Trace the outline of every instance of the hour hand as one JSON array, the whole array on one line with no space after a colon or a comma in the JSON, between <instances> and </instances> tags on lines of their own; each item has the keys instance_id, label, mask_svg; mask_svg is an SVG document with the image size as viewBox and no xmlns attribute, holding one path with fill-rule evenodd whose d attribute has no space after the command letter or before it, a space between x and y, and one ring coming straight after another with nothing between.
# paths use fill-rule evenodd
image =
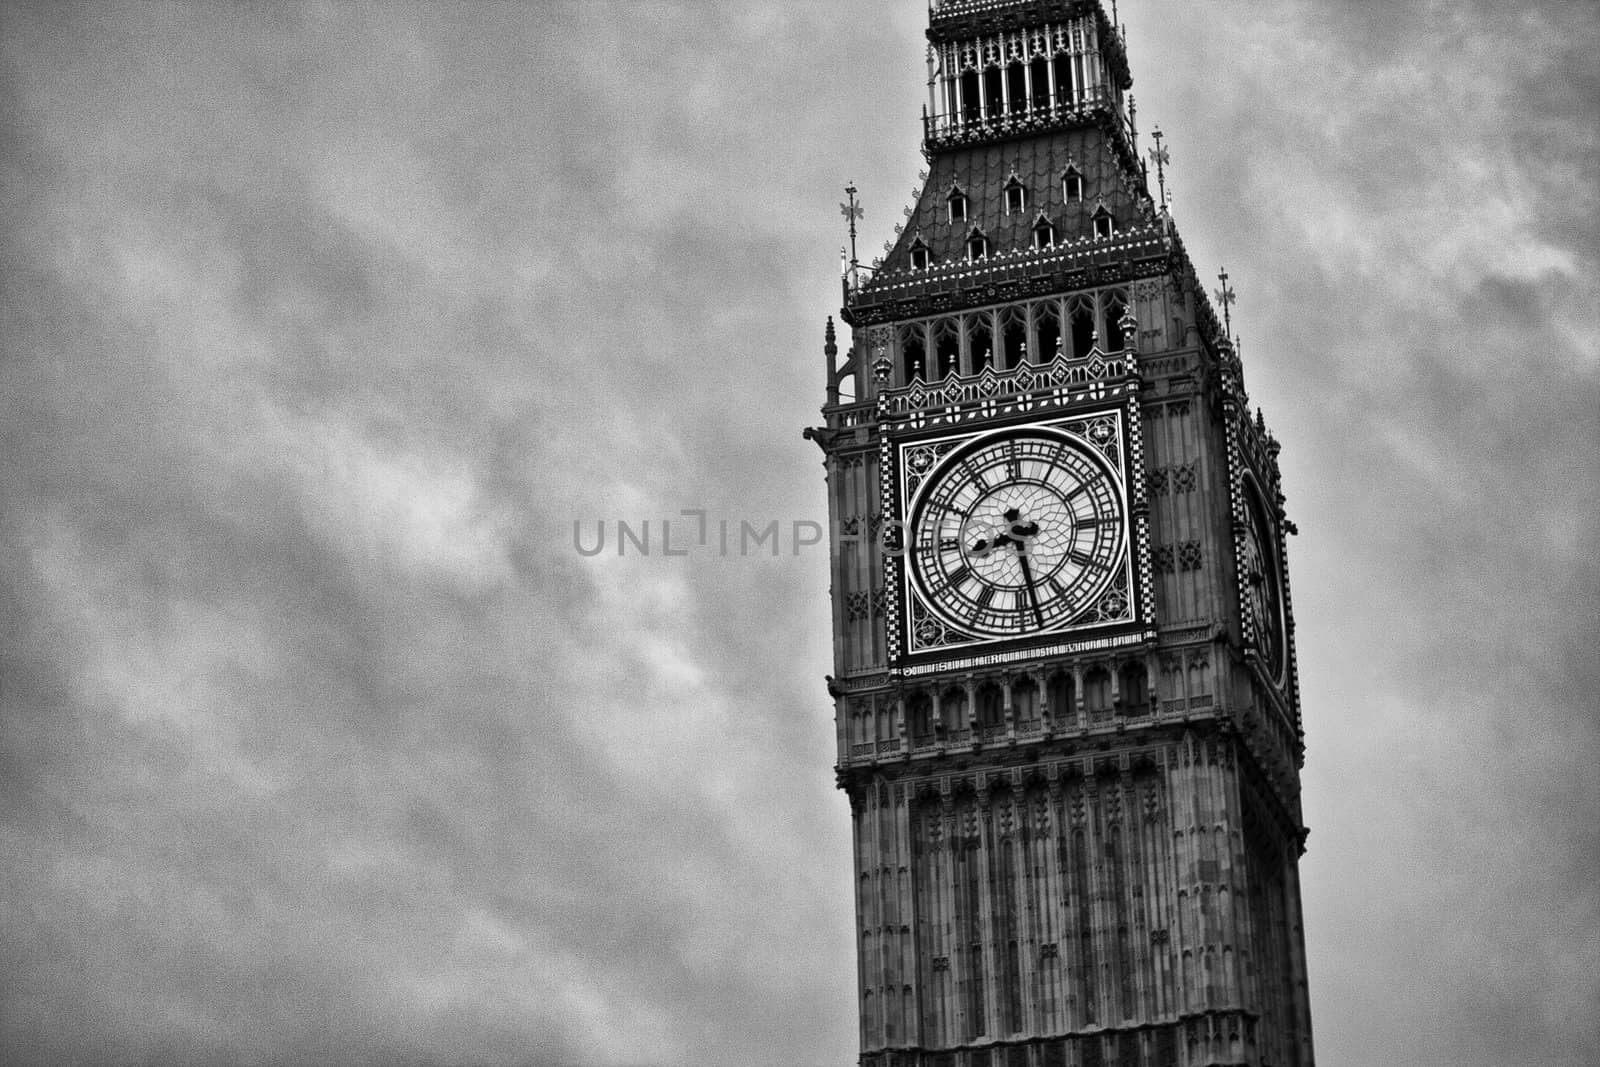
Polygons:
<instances>
[{"instance_id":1,"label":"hour hand","mask_svg":"<svg viewBox=\"0 0 1600 1067\"><path fill-rule=\"evenodd\" d=\"M970 554L979 558L983 558L993 551L1013 542L1012 538L1005 534L1000 534L991 541L982 537L971 546Z\"/></svg>"},{"instance_id":2,"label":"hour hand","mask_svg":"<svg viewBox=\"0 0 1600 1067\"><path fill-rule=\"evenodd\" d=\"M1034 537L1039 533L1039 526L1037 522L1031 521L1027 523L1013 522L1010 528L1010 534L1020 542L1020 539Z\"/></svg>"}]
</instances>

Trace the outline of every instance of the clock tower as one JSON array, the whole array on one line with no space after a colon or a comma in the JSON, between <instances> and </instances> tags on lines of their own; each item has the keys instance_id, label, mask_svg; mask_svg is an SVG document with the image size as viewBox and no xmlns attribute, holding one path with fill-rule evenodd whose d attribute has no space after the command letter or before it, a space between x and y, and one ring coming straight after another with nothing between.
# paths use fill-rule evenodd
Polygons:
<instances>
[{"instance_id":1,"label":"clock tower","mask_svg":"<svg viewBox=\"0 0 1600 1067\"><path fill-rule=\"evenodd\" d=\"M1097 0L932 0L928 33L929 98L921 130L928 171L886 256L870 266L846 259L841 317L849 332L845 352L829 319L824 425L806 431L824 450L831 521L837 776L852 811L862 1067L1176 1067L1313 1064L1297 869L1304 842L1299 775L1303 753L1277 443L1248 403L1241 361L1141 163L1123 36Z\"/></svg>"}]
</instances>

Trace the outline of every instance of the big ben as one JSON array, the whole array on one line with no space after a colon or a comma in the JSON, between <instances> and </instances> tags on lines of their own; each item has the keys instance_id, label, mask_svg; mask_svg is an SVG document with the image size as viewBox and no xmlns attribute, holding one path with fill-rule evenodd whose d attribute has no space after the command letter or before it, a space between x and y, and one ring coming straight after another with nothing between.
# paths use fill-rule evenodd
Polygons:
<instances>
[{"instance_id":1,"label":"big ben","mask_svg":"<svg viewBox=\"0 0 1600 1067\"><path fill-rule=\"evenodd\" d=\"M935 0L928 13L929 94L921 134L928 169L896 240L878 263L846 262L841 331L827 323L824 424L806 432L824 449L831 523L837 780L851 801L861 1062L864 1067L1176 1067L1313 1064L1298 868L1306 837L1299 796L1303 746L1277 442L1246 396L1243 366L1141 158L1122 34L1096 0Z\"/></svg>"}]
</instances>

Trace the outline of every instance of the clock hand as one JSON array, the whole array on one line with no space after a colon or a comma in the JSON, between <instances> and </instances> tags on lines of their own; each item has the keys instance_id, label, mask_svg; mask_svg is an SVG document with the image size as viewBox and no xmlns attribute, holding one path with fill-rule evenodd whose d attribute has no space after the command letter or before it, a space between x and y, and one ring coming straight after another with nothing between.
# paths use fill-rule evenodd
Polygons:
<instances>
[{"instance_id":1,"label":"clock hand","mask_svg":"<svg viewBox=\"0 0 1600 1067\"><path fill-rule=\"evenodd\" d=\"M1022 542L1017 542L1018 560L1020 564L1025 586L1037 625L1042 629L1044 625L1044 621L1033 577L1025 548Z\"/></svg>"},{"instance_id":2,"label":"clock hand","mask_svg":"<svg viewBox=\"0 0 1600 1067\"><path fill-rule=\"evenodd\" d=\"M1009 544L1021 544L1008 535L1002 533L991 542L986 539L981 538L971 546L970 553L979 558L983 558L993 551Z\"/></svg>"},{"instance_id":3,"label":"clock hand","mask_svg":"<svg viewBox=\"0 0 1600 1067\"><path fill-rule=\"evenodd\" d=\"M1014 539L1018 539L1036 536L1040 530L1037 521L1023 522L1020 509L1012 507L1003 512L1003 517L1009 525L1010 533Z\"/></svg>"}]
</instances>

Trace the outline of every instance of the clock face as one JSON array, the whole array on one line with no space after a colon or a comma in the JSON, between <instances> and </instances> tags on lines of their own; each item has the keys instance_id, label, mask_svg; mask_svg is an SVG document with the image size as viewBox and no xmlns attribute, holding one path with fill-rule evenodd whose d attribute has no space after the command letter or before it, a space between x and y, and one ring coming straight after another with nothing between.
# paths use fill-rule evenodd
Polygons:
<instances>
[{"instance_id":1,"label":"clock face","mask_svg":"<svg viewBox=\"0 0 1600 1067\"><path fill-rule=\"evenodd\" d=\"M1283 607L1275 540L1258 492L1253 485L1246 488L1248 520L1244 538L1243 570L1242 579L1245 597L1253 615L1256 645L1270 676L1276 681L1282 681L1285 645Z\"/></svg>"},{"instance_id":2,"label":"clock face","mask_svg":"<svg viewBox=\"0 0 1600 1067\"><path fill-rule=\"evenodd\" d=\"M918 600L951 627L977 637L1011 637L1059 629L1073 622L1095 603L1122 568L1126 555L1125 508L1120 486L1106 462L1072 435L1043 429L985 435L947 454L923 482L908 513L909 573Z\"/></svg>"}]
</instances>

